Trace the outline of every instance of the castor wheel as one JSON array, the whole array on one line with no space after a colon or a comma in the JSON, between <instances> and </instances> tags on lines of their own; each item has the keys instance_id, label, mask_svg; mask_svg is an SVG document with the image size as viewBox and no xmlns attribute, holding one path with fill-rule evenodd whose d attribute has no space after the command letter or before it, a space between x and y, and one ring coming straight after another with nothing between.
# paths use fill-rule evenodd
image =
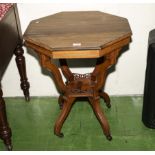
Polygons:
<instances>
[{"instance_id":1,"label":"castor wheel","mask_svg":"<svg viewBox=\"0 0 155 155\"><path fill-rule=\"evenodd\" d=\"M63 103L59 103L59 107L61 111L63 108Z\"/></svg>"},{"instance_id":2,"label":"castor wheel","mask_svg":"<svg viewBox=\"0 0 155 155\"><path fill-rule=\"evenodd\" d=\"M110 135L108 135L106 136L107 140L111 141L112 140L112 136Z\"/></svg>"},{"instance_id":3,"label":"castor wheel","mask_svg":"<svg viewBox=\"0 0 155 155\"><path fill-rule=\"evenodd\" d=\"M30 96L28 95L29 96L25 96L25 101L28 102L30 101Z\"/></svg>"},{"instance_id":4,"label":"castor wheel","mask_svg":"<svg viewBox=\"0 0 155 155\"><path fill-rule=\"evenodd\" d=\"M107 103L106 102L106 106L110 109L111 108L111 104Z\"/></svg>"},{"instance_id":5,"label":"castor wheel","mask_svg":"<svg viewBox=\"0 0 155 155\"><path fill-rule=\"evenodd\" d=\"M6 150L8 151L12 151L12 145L6 145Z\"/></svg>"},{"instance_id":6,"label":"castor wheel","mask_svg":"<svg viewBox=\"0 0 155 155\"><path fill-rule=\"evenodd\" d=\"M61 138L65 137L64 136L64 134L62 133L55 133L55 135Z\"/></svg>"}]
</instances>

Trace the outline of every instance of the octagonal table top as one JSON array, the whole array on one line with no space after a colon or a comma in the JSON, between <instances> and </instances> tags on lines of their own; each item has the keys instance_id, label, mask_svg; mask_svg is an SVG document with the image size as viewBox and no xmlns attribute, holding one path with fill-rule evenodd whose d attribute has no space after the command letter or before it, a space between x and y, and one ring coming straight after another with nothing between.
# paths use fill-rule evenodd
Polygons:
<instances>
[{"instance_id":1,"label":"octagonal table top","mask_svg":"<svg viewBox=\"0 0 155 155\"><path fill-rule=\"evenodd\" d=\"M129 41L132 33L127 19L125 18L109 14L97 11L74 11L72 12L62 12L58 13L38 19L31 21L24 35L24 39L28 42L36 45L46 49L50 51L74 51L81 50L86 51L90 50L94 51L98 51L105 48L124 40L126 45Z\"/></svg>"}]
</instances>

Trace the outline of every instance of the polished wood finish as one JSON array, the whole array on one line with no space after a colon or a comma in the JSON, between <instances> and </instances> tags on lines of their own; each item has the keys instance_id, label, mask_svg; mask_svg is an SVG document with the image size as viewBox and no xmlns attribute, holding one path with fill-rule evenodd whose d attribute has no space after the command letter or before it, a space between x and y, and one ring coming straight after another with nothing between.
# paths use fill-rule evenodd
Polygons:
<instances>
[{"instance_id":1,"label":"polished wood finish","mask_svg":"<svg viewBox=\"0 0 155 155\"><path fill-rule=\"evenodd\" d=\"M10 138L12 134L11 131L11 130L8 124L7 120L6 111L5 102L3 98L3 93L1 89L1 85L0 88L0 137L4 142L4 143L6 146L8 150L12 150L11 139L12 138Z\"/></svg>"},{"instance_id":2,"label":"polished wood finish","mask_svg":"<svg viewBox=\"0 0 155 155\"><path fill-rule=\"evenodd\" d=\"M14 53L16 57L16 62L19 72L21 80L21 87L23 91L25 98L28 102L29 98L29 83L27 79L25 61L25 59L23 55L24 53L22 48L23 44L22 34L21 31L19 18L18 13L17 6L15 3L9 10L0 22L0 35L1 33L0 40L0 83L1 81L9 63ZM2 90L0 90L0 134L2 139L8 150L10 150L12 149L11 138L11 130L8 124L5 107L5 103L3 98L2 95Z\"/></svg>"},{"instance_id":3,"label":"polished wood finish","mask_svg":"<svg viewBox=\"0 0 155 155\"><path fill-rule=\"evenodd\" d=\"M23 50L21 45L17 45L16 49L15 49L14 53L16 56L16 60L15 58L17 66L20 76L21 80L20 78L21 82L21 88L23 91L25 98L26 101L29 101L30 100L29 93L29 87L30 87L27 77L26 73L25 58L23 55L24 54L24 50Z\"/></svg>"},{"instance_id":4,"label":"polished wood finish","mask_svg":"<svg viewBox=\"0 0 155 155\"><path fill-rule=\"evenodd\" d=\"M58 87L60 94L58 101L60 106L61 112L55 124L54 131L55 134L60 137L63 137L63 133L61 131L63 124L67 117L76 98L82 97L86 97L89 101L96 116L102 128L103 132L108 140L112 139L109 125L104 113L101 109L99 101L100 97L102 97L106 103L107 107L110 108L111 107L110 100L108 94L102 91L105 84L108 69L115 64L122 47L126 45L130 42L131 36L131 31L127 19L100 12L93 11L91 12L64 12L53 15L32 21L28 27L24 36L26 46L35 50L39 54L40 60L42 66L50 71L54 75L56 84ZM74 59L76 58L96 58L97 60L96 65L92 73L82 74L72 73L67 64L66 59ZM57 66L53 63L52 59L59 59L60 65L61 70L66 79L65 84Z\"/></svg>"},{"instance_id":5,"label":"polished wood finish","mask_svg":"<svg viewBox=\"0 0 155 155\"><path fill-rule=\"evenodd\" d=\"M86 11L80 12L76 11L71 13L69 12L62 12L49 16L34 20L30 23L25 33L24 38L28 41L34 44L42 47L51 51L66 51L83 50L83 53L92 50L99 50L112 45L117 42L131 36L131 30L127 19L109 14L97 11ZM94 53L93 51L89 54Z\"/></svg>"}]
</instances>

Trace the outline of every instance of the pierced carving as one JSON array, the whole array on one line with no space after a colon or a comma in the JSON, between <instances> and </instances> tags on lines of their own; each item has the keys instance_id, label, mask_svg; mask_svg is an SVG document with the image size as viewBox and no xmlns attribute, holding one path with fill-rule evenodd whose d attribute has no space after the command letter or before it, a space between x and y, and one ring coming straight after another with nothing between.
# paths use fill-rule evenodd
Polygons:
<instances>
[{"instance_id":1,"label":"pierced carving","mask_svg":"<svg viewBox=\"0 0 155 155\"><path fill-rule=\"evenodd\" d=\"M84 79L91 78L91 74L89 73L83 74L73 73L74 79L75 80L82 79L86 78Z\"/></svg>"}]
</instances>

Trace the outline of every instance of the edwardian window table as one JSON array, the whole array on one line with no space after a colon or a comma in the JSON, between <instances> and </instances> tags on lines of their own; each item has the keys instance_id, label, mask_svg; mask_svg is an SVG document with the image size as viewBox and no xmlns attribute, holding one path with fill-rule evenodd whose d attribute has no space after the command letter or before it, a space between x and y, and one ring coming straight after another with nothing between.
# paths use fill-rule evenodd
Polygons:
<instances>
[{"instance_id":1,"label":"edwardian window table","mask_svg":"<svg viewBox=\"0 0 155 155\"><path fill-rule=\"evenodd\" d=\"M126 45L130 42L131 36L131 30L127 19L120 17L100 12L94 11L89 11L87 12L62 12L49 16L32 21L29 25L24 35L25 45L35 50L38 54L40 58L41 65L46 68L54 74L55 80L60 92L59 103L62 110L55 124L54 133L59 136L62 137L61 129L63 124L69 113L73 103L77 97L87 97L91 104L95 114L100 123L104 133L109 141L112 139L108 122L105 116L100 107L99 102L100 97L104 97L103 98L106 104L110 109L110 99L107 93L101 91L105 83L107 69L114 64L119 53L122 47ZM65 59L75 59L77 58L81 58L81 62L83 58L97 58L96 66L93 72L86 74L82 74L72 73L68 67L67 63ZM58 68L50 59L59 59L61 67L62 72L67 80L66 84L63 82L62 77Z\"/></svg>"},{"instance_id":2,"label":"edwardian window table","mask_svg":"<svg viewBox=\"0 0 155 155\"><path fill-rule=\"evenodd\" d=\"M16 56L16 62L19 72L21 80L21 87L25 96L25 98L28 102L29 98L29 83L27 80L26 70L25 65L25 59L23 55L23 53L24 53L22 48L23 42L18 13L17 6L18 5L14 4L0 3L0 52L0 84L2 79L2 78L13 55L14 53ZM12 150L11 139L11 129L9 126L7 119L5 104L5 102L3 98L3 92L2 94L1 84L0 87L0 137L4 142L8 150Z\"/></svg>"}]
</instances>

